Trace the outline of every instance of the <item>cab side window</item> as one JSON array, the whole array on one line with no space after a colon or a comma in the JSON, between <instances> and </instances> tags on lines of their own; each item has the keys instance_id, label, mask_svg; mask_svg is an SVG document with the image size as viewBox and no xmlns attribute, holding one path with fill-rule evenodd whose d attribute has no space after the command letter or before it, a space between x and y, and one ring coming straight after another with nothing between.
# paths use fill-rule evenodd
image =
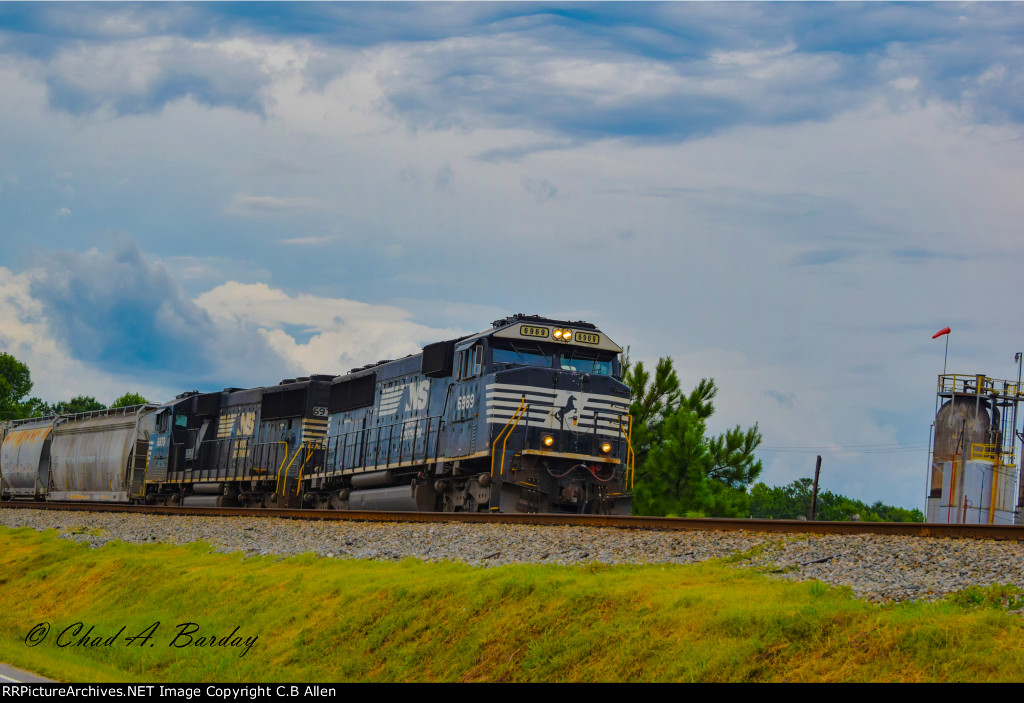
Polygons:
<instances>
[{"instance_id":1,"label":"cab side window","mask_svg":"<svg viewBox=\"0 0 1024 703\"><path fill-rule=\"evenodd\" d=\"M472 363L472 376L479 376L482 372L484 360L484 350L482 344L478 344L473 348Z\"/></svg>"},{"instance_id":2,"label":"cab side window","mask_svg":"<svg viewBox=\"0 0 1024 703\"><path fill-rule=\"evenodd\" d=\"M478 344L470 348L457 352L456 367L458 369L457 380L462 380L478 376L482 372L484 357L482 344Z\"/></svg>"}]
</instances>

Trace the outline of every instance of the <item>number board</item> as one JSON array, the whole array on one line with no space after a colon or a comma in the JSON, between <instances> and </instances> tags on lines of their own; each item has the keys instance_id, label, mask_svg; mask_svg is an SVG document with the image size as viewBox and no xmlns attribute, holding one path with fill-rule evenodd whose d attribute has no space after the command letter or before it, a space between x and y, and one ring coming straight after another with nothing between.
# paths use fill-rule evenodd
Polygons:
<instances>
[{"instance_id":1,"label":"number board","mask_svg":"<svg viewBox=\"0 0 1024 703\"><path fill-rule=\"evenodd\" d=\"M545 338L549 336L549 329L545 327L522 325L520 328L520 334L524 336L533 337L541 337Z\"/></svg>"},{"instance_id":2,"label":"number board","mask_svg":"<svg viewBox=\"0 0 1024 703\"><path fill-rule=\"evenodd\" d=\"M600 343L600 335L591 333L576 331L575 334L575 341L578 342L595 345Z\"/></svg>"}]
</instances>

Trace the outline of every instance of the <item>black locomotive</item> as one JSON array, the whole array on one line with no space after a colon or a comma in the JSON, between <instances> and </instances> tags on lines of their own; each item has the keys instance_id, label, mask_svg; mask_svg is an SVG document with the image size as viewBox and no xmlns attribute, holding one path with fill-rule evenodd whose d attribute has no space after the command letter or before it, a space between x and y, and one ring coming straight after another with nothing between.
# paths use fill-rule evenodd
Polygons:
<instances>
[{"instance_id":1,"label":"black locomotive","mask_svg":"<svg viewBox=\"0 0 1024 703\"><path fill-rule=\"evenodd\" d=\"M621 380L620 349L592 324L517 315L497 321L483 333L428 345L418 354L369 365L338 377L322 375L284 380L276 386L183 394L167 404L6 423L0 459L0 493L6 498L89 500L220 506L306 507L341 510L630 513L633 476L628 388Z\"/></svg>"}]
</instances>

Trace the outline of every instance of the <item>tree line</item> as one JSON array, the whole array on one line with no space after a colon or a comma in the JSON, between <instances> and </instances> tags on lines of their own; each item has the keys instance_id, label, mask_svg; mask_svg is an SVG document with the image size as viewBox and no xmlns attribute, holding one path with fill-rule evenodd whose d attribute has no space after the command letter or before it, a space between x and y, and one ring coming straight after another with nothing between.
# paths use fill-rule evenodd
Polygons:
<instances>
[{"instance_id":1,"label":"tree line","mask_svg":"<svg viewBox=\"0 0 1024 703\"><path fill-rule=\"evenodd\" d=\"M757 423L745 429L738 425L717 436L708 435L706 421L714 412L713 400L719 391L713 379L703 377L688 394L683 391L671 357L660 358L652 372L641 362L630 363L627 352L623 360L624 380L632 391L631 414L633 418L632 441L636 456L636 477L633 512L640 515L692 517L745 517L787 519L809 518L813 480L805 477L785 487L771 487L756 481L764 468L754 453L763 440ZM846 521L857 515L862 521L923 522L924 516L919 509L910 510L877 502L870 505L827 490L818 490L815 519L830 521Z\"/></svg>"},{"instance_id":2,"label":"tree line","mask_svg":"<svg viewBox=\"0 0 1024 703\"><path fill-rule=\"evenodd\" d=\"M26 398L33 387L30 370L27 366L8 353L0 353L0 420L9 420L48 416L58 414L72 414L110 408L128 407L150 402L140 394L132 392L125 393L108 406L100 402L93 396L80 395L64 401L47 402L35 396Z\"/></svg>"},{"instance_id":3,"label":"tree line","mask_svg":"<svg viewBox=\"0 0 1024 703\"><path fill-rule=\"evenodd\" d=\"M770 487L763 483L757 483L751 488L750 503L750 516L757 518L780 519L795 519L808 518L811 510L813 481L809 478L801 478L784 487ZM888 505L878 501L870 505L827 490L819 490L815 504L815 519L826 521L846 521L857 515L861 521L880 522L924 522L924 515L920 509L909 509Z\"/></svg>"}]
</instances>

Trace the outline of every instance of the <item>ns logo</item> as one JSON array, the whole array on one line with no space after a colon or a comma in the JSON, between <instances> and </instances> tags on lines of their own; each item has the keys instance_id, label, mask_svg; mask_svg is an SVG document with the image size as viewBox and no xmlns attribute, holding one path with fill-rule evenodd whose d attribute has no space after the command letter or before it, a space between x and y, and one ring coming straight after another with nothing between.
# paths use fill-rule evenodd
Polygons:
<instances>
[{"instance_id":1,"label":"ns logo","mask_svg":"<svg viewBox=\"0 0 1024 703\"><path fill-rule=\"evenodd\" d=\"M426 409L429 401L429 380L424 379L420 381L407 383L390 387L383 390L380 402L380 413L385 416L400 413L405 413L421 411Z\"/></svg>"},{"instance_id":2,"label":"ns logo","mask_svg":"<svg viewBox=\"0 0 1024 703\"><path fill-rule=\"evenodd\" d=\"M429 397L429 388L430 384L428 380L422 380L418 382L408 384L405 388L402 399L402 408L404 412L424 410L427 408Z\"/></svg>"}]
</instances>

